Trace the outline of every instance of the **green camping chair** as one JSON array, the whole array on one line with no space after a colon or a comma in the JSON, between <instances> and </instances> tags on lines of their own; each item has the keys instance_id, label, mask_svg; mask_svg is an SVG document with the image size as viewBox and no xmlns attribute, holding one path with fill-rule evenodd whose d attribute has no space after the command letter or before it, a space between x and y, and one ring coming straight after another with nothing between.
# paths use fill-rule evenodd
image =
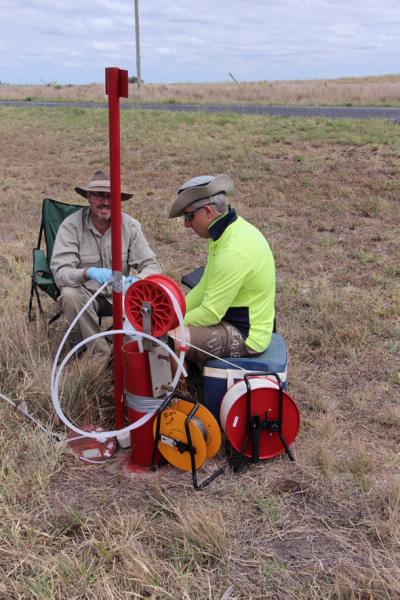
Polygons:
<instances>
[{"instance_id":1,"label":"green camping chair","mask_svg":"<svg viewBox=\"0 0 400 600\"><path fill-rule=\"evenodd\" d=\"M59 291L55 283L50 267L50 263L55 240L58 229L60 225L65 218L83 207L82 205L76 205L68 204L47 198L44 198L42 206L42 216L38 240L37 247L33 249L33 262L32 281L28 313L28 320L32 320L33 297L36 297L40 314L44 319L44 313L39 292L39 290L45 293L56 301L59 295ZM49 325L61 316L61 310L56 315L51 318L48 323ZM43 234L46 247L46 253L41 249L41 245Z\"/></svg>"}]
</instances>

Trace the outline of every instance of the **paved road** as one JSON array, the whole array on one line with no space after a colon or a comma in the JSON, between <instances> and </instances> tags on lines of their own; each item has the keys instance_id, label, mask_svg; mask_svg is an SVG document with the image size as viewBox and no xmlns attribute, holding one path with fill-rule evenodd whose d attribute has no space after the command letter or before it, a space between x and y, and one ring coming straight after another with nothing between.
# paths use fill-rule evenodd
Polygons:
<instances>
[{"instance_id":1,"label":"paved road","mask_svg":"<svg viewBox=\"0 0 400 600\"><path fill-rule=\"evenodd\" d=\"M121 110L166 110L174 112L182 112L233 113L240 114L259 115L311 117L343 118L356 119L369 119L373 118L386 119L400 122L400 107L324 107L302 106L271 106L246 104L137 104L121 101ZM34 106L53 107L99 108L104 109L108 107L107 103L83 102L57 102L6 100L0 100L0 105L20 107L30 107Z\"/></svg>"}]
</instances>

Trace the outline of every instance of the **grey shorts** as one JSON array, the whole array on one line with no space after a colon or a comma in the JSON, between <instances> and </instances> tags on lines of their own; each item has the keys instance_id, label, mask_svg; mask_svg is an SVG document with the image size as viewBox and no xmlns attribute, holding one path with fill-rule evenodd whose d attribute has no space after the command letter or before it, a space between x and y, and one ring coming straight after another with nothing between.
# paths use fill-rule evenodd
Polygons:
<instances>
[{"instance_id":1,"label":"grey shorts","mask_svg":"<svg viewBox=\"0 0 400 600\"><path fill-rule=\"evenodd\" d=\"M228 322L223 321L216 326L202 327L189 326L190 334L190 342L191 346L188 351L186 356L188 360L195 363L202 369L207 360L214 357L227 358L237 358L245 356L256 355L259 353L247 347L242 336L238 330Z\"/></svg>"}]
</instances>

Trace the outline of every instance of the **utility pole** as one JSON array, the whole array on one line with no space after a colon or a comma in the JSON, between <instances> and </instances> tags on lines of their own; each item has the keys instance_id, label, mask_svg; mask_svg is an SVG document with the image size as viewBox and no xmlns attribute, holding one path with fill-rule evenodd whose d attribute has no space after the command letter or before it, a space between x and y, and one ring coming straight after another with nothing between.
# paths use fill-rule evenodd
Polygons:
<instances>
[{"instance_id":1,"label":"utility pole","mask_svg":"<svg viewBox=\"0 0 400 600\"><path fill-rule=\"evenodd\" d=\"M135 21L136 43L136 55L137 77L137 88L140 89L141 87L141 79L140 56L140 43L139 20L139 11L138 0L135 0Z\"/></svg>"}]
</instances>

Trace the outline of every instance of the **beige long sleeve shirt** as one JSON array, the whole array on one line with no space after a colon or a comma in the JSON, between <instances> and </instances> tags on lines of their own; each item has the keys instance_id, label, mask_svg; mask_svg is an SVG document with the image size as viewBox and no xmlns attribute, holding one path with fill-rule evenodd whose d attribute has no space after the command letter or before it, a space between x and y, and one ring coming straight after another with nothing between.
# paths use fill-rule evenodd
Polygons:
<instances>
[{"instance_id":1,"label":"beige long sleeve shirt","mask_svg":"<svg viewBox=\"0 0 400 600\"><path fill-rule=\"evenodd\" d=\"M112 268L111 228L103 235L95 228L90 215L90 208L86 207L72 214L63 221L57 233L51 260L51 268L57 287L61 288L65 286L78 287L84 283L87 288L95 290L99 287L98 283L92 280L86 281L84 277L84 270L92 266L108 268ZM122 263L123 275L137 274L141 277L161 272L154 253L151 249L143 233L139 222L123 212L122 217ZM111 295L111 286L107 286L107 290Z\"/></svg>"}]
</instances>

